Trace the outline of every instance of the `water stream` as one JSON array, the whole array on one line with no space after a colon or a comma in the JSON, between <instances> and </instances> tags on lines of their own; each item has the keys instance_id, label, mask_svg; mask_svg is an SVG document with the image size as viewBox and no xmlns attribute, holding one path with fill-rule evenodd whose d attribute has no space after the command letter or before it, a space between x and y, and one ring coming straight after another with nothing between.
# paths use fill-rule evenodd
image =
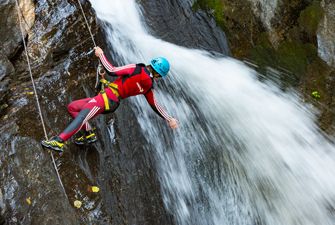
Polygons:
<instances>
[{"instance_id":1,"label":"water stream","mask_svg":"<svg viewBox=\"0 0 335 225\"><path fill-rule=\"evenodd\" d=\"M160 180L163 199L166 208L174 217L176 224L222 225L227 224L251 224L286 225L335 224L334 212L335 182L335 147L322 135L315 122L315 111L309 106L304 104L294 92L283 92L273 84L259 81L255 71L238 61L228 57L218 57L200 49L191 49L169 43L151 35L148 26L144 23L143 12L134 0L115 0L111 2L100 0L90 0L104 29L108 43L113 50L110 54L121 63L147 62L153 57L162 55L168 59L172 66L170 77L158 84L155 92L158 102L180 121L180 128L172 132L166 124L151 111L143 96L133 98L131 102L145 136L155 149L151 153L155 155L157 171Z\"/></svg>"}]
</instances>

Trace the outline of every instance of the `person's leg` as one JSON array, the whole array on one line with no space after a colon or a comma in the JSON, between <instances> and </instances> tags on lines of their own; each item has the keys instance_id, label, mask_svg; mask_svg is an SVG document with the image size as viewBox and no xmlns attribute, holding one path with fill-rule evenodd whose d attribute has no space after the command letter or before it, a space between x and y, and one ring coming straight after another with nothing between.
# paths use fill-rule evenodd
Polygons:
<instances>
[{"instance_id":1,"label":"person's leg","mask_svg":"<svg viewBox=\"0 0 335 225\"><path fill-rule=\"evenodd\" d=\"M51 139L50 141L46 140L41 143L44 147L52 149L58 151L62 151L63 149L63 142L64 142L70 138L76 133L91 119L103 112L105 107L103 99L101 95L99 93L99 95L95 97L90 99L87 103L82 106L82 108L79 113L74 112L77 111L74 109L79 109L79 107L77 108L73 106L71 113L76 114L76 116L73 121L69 124L61 134Z\"/></svg>"},{"instance_id":2,"label":"person's leg","mask_svg":"<svg viewBox=\"0 0 335 225\"><path fill-rule=\"evenodd\" d=\"M86 128L86 131L82 132L81 133L78 137L74 139L74 143L78 145L81 145L93 143L97 141L97 137L94 131L94 129L90 128ZM115 111L118 107L119 106L119 102L116 102L110 99L107 100L109 100L109 104L110 110L107 112L105 111L104 113L111 113ZM86 124L87 125L89 125L88 121Z\"/></svg>"},{"instance_id":3,"label":"person's leg","mask_svg":"<svg viewBox=\"0 0 335 225\"><path fill-rule=\"evenodd\" d=\"M75 118L78 114L84 107L84 105L88 103L92 98L85 98L83 99L75 100L70 103L67 107L68 111L72 118Z\"/></svg>"},{"instance_id":4,"label":"person's leg","mask_svg":"<svg viewBox=\"0 0 335 225\"><path fill-rule=\"evenodd\" d=\"M105 107L104 102L101 96L102 95L99 95L93 98L84 105L82 109L76 116L73 121L69 124L59 136L63 141L67 141L70 138L82 128L83 128L86 123L91 119L100 114L103 112Z\"/></svg>"},{"instance_id":5,"label":"person's leg","mask_svg":"<svg viewBox=\"0 0 335 225\"><path fill-rule=\"evenodd\" d=\"M92 98L87 98L83 99L77 100L71 102L67 107L68 111L72 118L76 118L79 113L84 107ZM93 130L92 129L88 121L82 128L82 130L87 131Z\"/></svg>"}]
</instances>

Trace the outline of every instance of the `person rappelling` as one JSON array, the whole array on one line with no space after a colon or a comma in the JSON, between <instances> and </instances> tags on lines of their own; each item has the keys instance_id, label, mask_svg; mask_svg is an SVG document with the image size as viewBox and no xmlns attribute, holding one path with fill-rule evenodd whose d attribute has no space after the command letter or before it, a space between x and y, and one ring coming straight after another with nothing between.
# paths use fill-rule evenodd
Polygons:
<instances>
[{"instance_id":1,"label":"person rappelling","mask_svg":"<svg viewBox=\"0 0 335 225\"><path fill-rule=\"evenodd\" d=\"M103 50L99 47L94 47L95 54L100 60L105 70L107 70L109 75L112 76L117 77L115 81L112 82L109 78L102 75L99 85L101 89L100 93L95 97L82 99L71 102L68 106L68 110L70 114L74 119L60 134L48 140L43 140L41 143L43 147L60 152L63 152L65 142L78 132L82 130L82 134L73 141L78 145L82 145L86 143L93 143L97 141L97 137L89 122L89 120L102 113L110 113L115 111L118 107L121 100L131 96L144 95L151 108L161 117L166 120L169 126L173 129L178 128L178 123L176 119L172 117L159 105L155 99L153 88L154 81L167 76L170 69L170 65L167 59L163 57L158 57L151 60L149 66L142 63L136 64L131 64L119 67L113 66L108 60L104 54Z\"/></svg>"}]
</instances>

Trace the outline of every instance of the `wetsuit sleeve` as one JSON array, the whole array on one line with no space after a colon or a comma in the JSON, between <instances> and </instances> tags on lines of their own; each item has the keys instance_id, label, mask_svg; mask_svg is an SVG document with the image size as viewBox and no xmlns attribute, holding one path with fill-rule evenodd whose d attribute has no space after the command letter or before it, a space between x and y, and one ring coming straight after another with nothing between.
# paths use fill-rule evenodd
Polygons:
<instances>
[{"instance_id":1,"label":"wetsuit sleeve","mask_svg":"<svg viewBox=\"0 0 335 225\"><path fill-rule=\"evenodd\" d=\"M155 99L153 90L151 88L145 95L147 101L150 105L153 110L161 117L169 121L173 118L172 117L166 113L164 109L157 103Z\"/></svg>"},{"instance_id":2,"label":"wetsuit sleeve","mask_svg":"<svg viewBox=\"0 0 335 225\"><path fill-rule=\"evenodd\" d=\"M115 67L109 62L104 54L100 54L99 57L102 64L107 71L108 71L109 75L114 76L122 76L132 74L136 67L136 64L130 64L125 66L119 67Z\"/></svg>"}]
</instances>

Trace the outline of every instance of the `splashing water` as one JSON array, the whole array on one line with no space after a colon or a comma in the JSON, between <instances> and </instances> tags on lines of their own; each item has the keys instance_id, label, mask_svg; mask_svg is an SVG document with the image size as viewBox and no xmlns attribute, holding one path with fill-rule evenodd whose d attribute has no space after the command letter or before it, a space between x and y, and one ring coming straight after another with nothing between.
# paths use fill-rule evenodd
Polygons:
<instances>
[{"instance_id":1,"label":"splashing water","mask_svg":"<svg viewBox=\"0 0 335 225\"><path fill-rule=\"evenodd\" d=\"M294 93L284 93L273 85L259 82L254 71L238 61L228 58L216 58L204 51L186 48L169 43L151 36L143 20L140 8L133 0L115 0L109 3L102 0L91 0L92 4L104 27L108 41L114 50L113 54L123 63L148 62L151 57L162 55L169 59L172 66L171 76L166 81L168 88L156 90L157 98L180 122L180 128L176 131L172 131L153 114L142 96L133 98L133 107L138 115L138 120L145 135L154 148L165 206L173 214L177 224L213 224L218 225L227 224L259 224L284 225L335 224L333 216L335 191L335 166L334 145L325 139L315 123L315 117L312 109L303 104Z\"/></svg>"}]
</instances>

